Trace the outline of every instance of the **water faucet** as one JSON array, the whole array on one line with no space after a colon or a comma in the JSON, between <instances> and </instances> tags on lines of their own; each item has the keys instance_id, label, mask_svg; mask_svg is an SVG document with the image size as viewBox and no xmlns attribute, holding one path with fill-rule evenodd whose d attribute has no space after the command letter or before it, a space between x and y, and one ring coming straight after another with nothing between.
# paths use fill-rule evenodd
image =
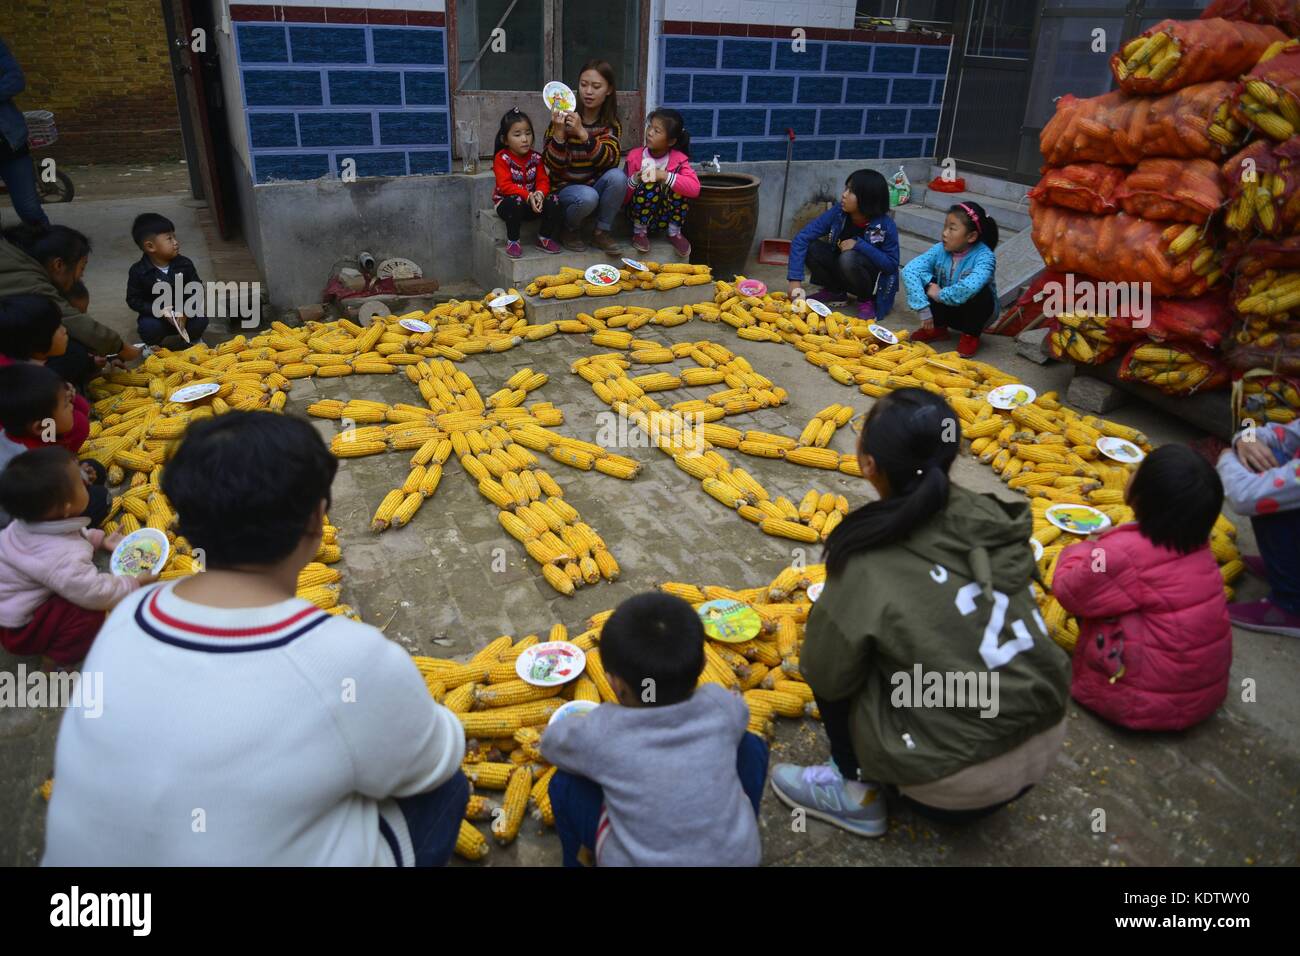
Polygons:
<instances>
[{"instance_id":1,"label":"water faucet","mask_svg":"<svg viewBox=\"0 0 1300 956\"><path fill-rule=\"evenodd\" d=\"M721 172L720 158L720 154L714 154L710 162L704 164L706 168L710 169L714 172Z\"/></svg>"}]
</instances>

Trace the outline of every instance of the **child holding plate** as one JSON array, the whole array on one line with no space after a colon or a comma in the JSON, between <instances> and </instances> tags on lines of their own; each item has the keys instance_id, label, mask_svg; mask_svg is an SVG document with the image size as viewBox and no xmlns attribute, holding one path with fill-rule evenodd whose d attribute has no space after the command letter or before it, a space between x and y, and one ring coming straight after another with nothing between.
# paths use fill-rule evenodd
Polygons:
<instances>
[{"instance_id":1,"label":"child holding plate","mask_svg":"<svg viewBox=\"0 0 1300 956\"><path fill-rule=\"evenodd\" d=\"M517 259L523 255L519 241L521 220L541 219L536 247L553 255L562 251L554 238L560 229L561 213L558 197L550 192L550 183L541 154L533 150L534 132L530 117L513 107L502 118L496 138L493 165L495 184L492 198L497 215L507 224L507 256Z\"/></svg>"},{"instance_id":2,"label":"child holding plate","mask_svg":"<svg viewBox=\"0 0 1300 956\"><path fill-rule=\"evenodd\" d=\"M620 148L621 126L617 116L616 84L613 68L604 60L590 60L580 70L576 109L552 111L550 124L546 130L545 162L564 214L564 230L561 241L565 248L582 252L587 248L580 235L581 224L595 212L596 218L593 242L607 255L620 256L622 251L610 233L615 217L623 203L627 186L627 176L620 167Z\"/></svg>"},{"instance_id":3,"label":"child holding plate","mask_svg":"<svg viewBox=\"0 0 1300 956\"><path fill-rule=\"evenodd\" d=\"M0 475L0 504L14 519L0 534L0 646L17 655L43 655L57 666L68 667L82 661L105 619L105 612L142 585L157 580L157 576L124 577L98 571L92 560L96 549L114 550L122 536L88 528L89 519L80 517L90 498L76 458L64 448L54 445L27 451L12 460Z\"/></svg>"},{"instance_id":4,"label":"child holding plate","mask_svg":"<svg viewBox=\"0 0 1300 956\"><path fill-rule=\"evenodd\" d=\"M683 261L689 258L692 246L682 233L689 207L687 200L698 197L701 183L689 163L690 139L680 112L670 109L657 109L647 116L644 146L632 149L628 155L626 167L629 182L627 196L628 215L633 227L632 245L640 253L650 252L649 231L665 230L670 243Z\"/></svg>"},{"instance_id":5,"label":"child holding plate","mask_svg":"<svg viewBox=\"0 0 1300 956\"><path fill-rule=\"evenodd\" d=\"M961 333L957 350L962 357L972 357L979 348L981 331L998 313L998 300L995 282L996 258L995 251L999 237L998 225L977 202L954 203L946 213L940 242L916 257L903 268L902 277L909 307L918 312L923 326L912 333L912 340L926 342L949 339L953 327Z\"/></svg>"},{"instance_id":6,"label":"child holding plate","mask_svg":"<svg viewBox=\"0 0 1300 956\"><path fill-rule=\"evenodd\" d=\"M1130 482L1125 497L1138 519L1066 548L1060 555L1053 573L1052 592L1061 605L1080 619L1080 632L1073 658L1072 697L1105 719L1135 730L1180 730L1205 720L1216 711L1226 697L1232 654L1232 637L1221 573L1207 541L1223 504L1223 486L1212 465L1185 445L1163 445L1145 458Z\"/></svg>"}]
</instances>

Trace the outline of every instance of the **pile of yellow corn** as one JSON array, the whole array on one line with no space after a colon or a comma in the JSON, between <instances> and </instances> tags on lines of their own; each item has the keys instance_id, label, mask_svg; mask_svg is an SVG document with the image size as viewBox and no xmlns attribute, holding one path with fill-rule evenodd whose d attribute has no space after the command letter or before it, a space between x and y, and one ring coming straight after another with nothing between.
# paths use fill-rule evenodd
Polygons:
<instances>
[{"instance_id":1,"label":"pile of yellow corn","mask_svg":"<svg viewBox=\"0 0 1300 956\"><path fill-rule=\"evenodd\" d=\"M1207 383L1216 384L1221 377L1215 375L1215 369L1204 360L1208 354L1185 344L1171 343L1166 345L1146 344L1135 346L1121 372L1123 378L1145 382L1168 392L1180 394L1192 394Z\"/></svg>"},{"instance_id":2,"label":"pile of yellow corn","mask_svg":"<svg viewBox=\"0 0 1300 956\"><path fill-rule=\"evenodd\" d=\"M1266 233L1273 233L1277 226L1278 215L1292 199L1294 191L1288 189L1289 162L1283 158L1280 162L1281 172L1262 172L1250 179L1242 178L1239 187L1233 190L1237 195L1228 203L1224 223L1227 228L1236 232L1251 232L1256 225Z\"/></svg>"},{"instance_id":3,"label":"pile of yellow corn","mask_svg":"<svg viewBox=\"0 0 1300 956\"><path fill-rule=\"evenodd\" d=\"M1159 82L1172 72L1182 57L1181 45L1176 37L1164 31L1158 31L1147 37L1138 37L1125 44L1121 49L1122 62L1116 65L1117 76L1121 81L1131 76Z\"/></svg>"},{"instance_id":4,"label":"pile of yellow corn","mask_svg":"<svg viewBox=\"0 0 1300 956\"><path fill-rule=\"evenodd\" d=\"M1058 325L1049 335L1049 346L1056 357L1068 359L1080 364L1102 364L1114 357L1118 344L1108 330L1109 317L1086 314L1066 313L1055 317Z\"/></svg>"},{"instance_id":5,"label":"pile of yellow corn","mask_svg":"<svg viewBox=\"0 0 1300 956\"><path fill-rule=\"evenodd\" d=\"M1238 341L1270 349L1276 344L1279 333L1290 331L1288 325L1300 318L1300 271L1280 271L1270 269L1249 280L1244 290L1246 294L1236 299L1234 308L1241 320L1237 335ZM1271 338L1260 341L1271 333Z\"/></svg>"},{"instance_id":6,"label":"pile of yellow corn","mask_svg":"<svg viewBox=\"0 0 1300 956\"><path fill-rule=\"evenodd\" d=\"M1239 389L1234 389L1234 421L1241 422L1248 418L1259 424L1265 422L1290 423L1300 416L1300 379L1277 375L1262 369L1248 371L1242 378Z\"/></svg>"},{"instance_id":7,"label":"pile of yellow corn","mask_svg":"<svg viewBox=\"0 0 1300 956\"><path fill-rule=\"evenodd\" d=\"M1254 71L1245 77L1240 91L1235 98L1232 111L1233 117L1240 125L1252 127L1275 141L1284 142L1300 132L1300 101L1294 88L1290 89L1275 80L1258 75L1259 67L1285 52L1288 58L1295 58L1300 41L1291 39L1274 41L1261 57ZM1289 78L1292 84L1296 83L1294 72L1285 71L1264 71L1266 76L1280 76Z\"/></svg>"},{"instance_id":8,"label":"pile of yellow corn","mask_svg":"<svg viewBox=\"0 0 1300 956\"><path fill-rule=\"evenodd\" d=\"M626 267L619 270L620 282L605 286L586 282L584 270L563 266L558 273L536 276L525 288L527 295L545 298L568 299L585 295L599 297L616 295L623 291L640 289L665 291L684 286L706 285L713 280L708 265L694 265L687 263L669 263L643 262L647 270L635 272Z\"/></svg>"}]
</instances>

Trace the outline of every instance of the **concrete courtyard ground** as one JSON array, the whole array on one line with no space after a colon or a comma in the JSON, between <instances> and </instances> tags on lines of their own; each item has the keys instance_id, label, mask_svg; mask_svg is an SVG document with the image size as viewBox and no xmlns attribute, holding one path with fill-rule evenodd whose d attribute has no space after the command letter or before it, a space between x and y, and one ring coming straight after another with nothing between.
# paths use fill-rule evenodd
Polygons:
<instances>
[{"instance_id":1,"label":"concrete courtyard ground","mask_svg":"<svg viewBox=\"0 0 1300 956\"><path fill-rule=\"evenodd\" d=\"M1182 734L1135 734L1111 728L1072 704L1066 745L1046 781L1003 812L966 828L936 825L900 809L883 839L866 842L810 819L805 833L792 830L790 812L767 792L762 805L764 863L771 865L1295 865L1300 859L1296 806L1300 785L1300 642L1237 631L1229 699L1211 721ZM452 461L438 490L407 528L376 536L368 531L369 518L382 496L405 478L409 452L343 461L335 485L331 518L340 528L344 598L412 654L464 656L501 634L543 633L556 621L578 629L589 615L667 580L746 587L766 582L793 559L795 544L768 537L714 501L657 449L624 449L646 465L638 479L627 482L542 461L570 502L609 543L624 572L620 581L585 587L568 599L552 591L459 466ZM0 864L33 865L41 854L45 803L36 791L51 772L59 711L0 709ZM641 335L670 342L705 339L719 341L790 392L789 405L730 420L730 424L795 434L814 413L833 401L868 409L872 400L833 381L789 346L742 341L726 326L694 322L672 329L643 328ZM581 337L557 336L501 354L473 357L461 366L487 396L522 366L549 373L551 381L529 397L564 410L564 433L594 441L605 408L568 365L576 357L601 351ZM812 486L845 494L855 507L870 493L862 480L724 452L773 491L797 499ZM300 412L317 397L416 401L419 395L403 376L357 376L294 383L289 411ZM560 859L556 837L531 821L511 847L493 847L486 865L556 865ZM1014 357L1011 341L991 336L980 355L1042 390L1065 388L1071 370L1059 365L1040 367ZM772 761L821 762L828 752L816 722L779 720ZM52 207L96 240L121 232L125 199ZM1111 416L1164 443L1200 437L1180 421L1132 402ZM120 297L112 288L135 255L107 242L97 247L92 299ZM152 209L170 210L202 269L203 225L182 195L148 200ZM1015 498L983 465L961 456L953 477L969 488ZM1262 595L1262 582L1243 577L1237 588L1245 600ZM886 322L896 329L916 324L901 307ZM850 452L854 433L843 428L831 447ZM1253 554L1249 524L1241 521L1239 545ZM1241 688L1247 678L1256 684L1255 701L1243 703ZM781 270L757 269L754 274L775 287ZM1096 808L1106 811L1106 831L1093 832ZM707 391L692 389L666 395L670 402ZM0 669L13 670L19 660L0 654ZM492 570L497 548L505 554L505 569ZM328 439L337 423L321 421L316 425Z\"/></svg>"}]
</instances>

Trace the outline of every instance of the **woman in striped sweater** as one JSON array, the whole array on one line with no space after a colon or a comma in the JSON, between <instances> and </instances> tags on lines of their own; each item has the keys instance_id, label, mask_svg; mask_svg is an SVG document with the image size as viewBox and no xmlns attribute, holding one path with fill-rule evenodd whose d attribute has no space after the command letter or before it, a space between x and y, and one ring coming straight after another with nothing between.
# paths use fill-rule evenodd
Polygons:
<instances>
[{"instance_id":1,"label":"woman in striped sweater","mask_svg":"<svg viewBox=\"0 0 1300 956\"><path fill-rule=\"evenodd\" d=\"M616 89L613 68L604 60L592 60L582 67L578 87L578 111L554 111L546 133L545 162L564 214L563 246L574 251L586 250L580 234L580 224L595 211L596 219L593 242L608 255L620 255L622 251L610 233L614 218L623 203L628 180L620 165L620 146L621 126L617 118Z\"/></svg>"}]
</instances>

